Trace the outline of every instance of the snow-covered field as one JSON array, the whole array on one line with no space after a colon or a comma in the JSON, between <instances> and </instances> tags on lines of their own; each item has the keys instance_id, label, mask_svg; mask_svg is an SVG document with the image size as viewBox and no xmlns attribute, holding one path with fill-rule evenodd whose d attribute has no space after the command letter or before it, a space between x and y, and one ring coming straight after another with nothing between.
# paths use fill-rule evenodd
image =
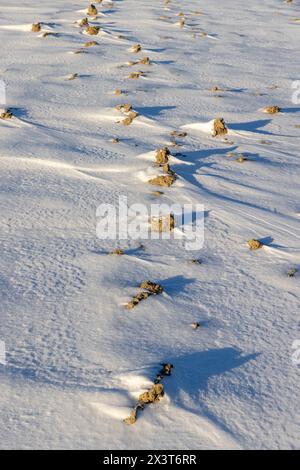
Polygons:
<instances>
[{"instance_id":1,"label":"snow-covered field","mask_svg":"<svg viewBox=\"0 0 300 470\"><path fill-rule=\"evenodd\" d=\"M86 16L87 2L71 0L2 0L0 10L1 78L6 84L6 105L13 111L13 119L0 119L1 215L1 318L0 339L6 346L6 365L0 365L0 448L192 449L253 448L300 448L299 392L300 370L292 359L294 342L300 339L299 318L299 273L289 278L290 268L300 269L300 210L299 195L300 101L291 84L300 77L299 62L300 2L287 3L280 0L172 0L165 6L163 0L117 0L96 5L100 14L89 22L102 28L97 36L87 36L76 22ZM102 241L96 237L96 209L100 203L116 204L120 195L127 195L129 203L199 203L205 205L205 246L197 252L186 251L181 240L143 240L144 250L138 241ZM179 176L171 188L160 188L147 184L147 177L153 170L153 151L170 143L170 131L187 131L187 137L175 139L183 146L172 147L171 166ZM164 378L165 396L159 403L148 406L130 427L123 422L140 394L149 388L163 361L175 365L171 376ZM163 285L164 294L151 297L132 310L124 308L142 281L149 279ZM117 122L121 115L114 106L130 102L139 115L129 127ZM227 137L211 137L207 122L222 116L229 129ZM251 252L247 239L261 239L263 248ZM261 109L275 104L281 108L280 114L264 114ZM128 65L128 61L137 61L148 55L152 65ZM146 74L138 79L128 79L129 74L141 69ZM124 256L107 256L115 248L125 248ZM41 32L31 33L31 24L42 22ZM143 50L137 55L129 51L138 42ZM85 42L95 40L99 45L82 48ZM179 12L185 13L185 24L180 24ZM236 160L242 153L248 158L243 163ZM159 198L152 193L158 188L164 192ZM116 88L124 91L126 95L114 95ZM191 263L192 258L201 258L202 264ZM193 322L200 322L198 330L191 327Z\"/></svg>"}]
</instances>

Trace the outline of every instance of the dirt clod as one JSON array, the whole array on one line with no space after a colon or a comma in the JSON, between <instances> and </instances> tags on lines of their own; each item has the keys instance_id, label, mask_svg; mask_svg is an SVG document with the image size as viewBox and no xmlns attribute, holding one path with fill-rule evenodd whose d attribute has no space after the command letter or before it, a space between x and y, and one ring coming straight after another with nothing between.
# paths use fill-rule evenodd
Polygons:
<instances>
[{"instance_id":1,"label":"dirt clod","mask_svg":"<svg viewBox=\"0 0 300 470\"><path fill-rule=\"evenodd\" d=\"M295 277L296 273L298 272L297 268L290 268L287 274L289 278L290 277Z\"/></svg>"},{"instance_id":2,"label":"dirt clod","mask_svg":"<svg viewBox=\"0 0 300 470\"><path fill-rule=\"evenodd\" d=\"M88 12L88 15L95 17L98 13L98 11L96 7L92 4L88 7L87 14Z\"/></svg>"},{"instance_id":3,"label":"dirt clod","mask_svg":"<svg viewBox=\"0 0 300 470\"><path fill-rule=\"evenodd\" d=\"M134 308L136 306L143 300L145 300L150 297L154 293L147 291L142 291L132 298L132 300L126 304L126 308L130 310Z\"/></svg>"},{"instance_id":4,"label":"dirt clod","mask_svg":"<svg viewBox=\"0 0 300 470\"><path fill-rule=\"evenodd\" d=\"M89 22L88 24L88 20L85 16L85 18L81 19L78 23L80 27L84 27L88 26Z\"/></svg>"},{"instance_id":5,"label":"dirt clod","mask_svg":"<svg viewBox=\"0 0 300 470\"><path fill-rule=\"evenodd\" d=\"M139 53L142 49L142 48L140 44L135 44L137 45L132 46L130 50L133 53Z\"/></svg>"},{"instance_id":6,"label":"dirt clod","mask_svg":"<svg viewBox=\"0 0 300 470\"><path fill-rule=\"evenodd\" d=\"M150 65L151 63L150 59L148 58L150 57L146 57L142 58L139 62L141 64L146 65Z\"/></svg>"},{"instance_id":7,"label":"dirt clod","mask_svg":"<svg viewBox=\"0 0 300 470\"><path fill-rule=\"evenodd\" d=\"M138 407L134 407L136 408L133 408L129 416L123 420L124 423L130 425L134 424L136 422L137 418L137 413Z\"/></svg>"},{"instance_id":8,"label":"dirt clod","mask_svg":"<svg viewBox=\"0 0 300 470\"><path fill-rule=\"evenodd\" d=\"M246 156L242 155L241 155L234 161L241 163L246 162L244 161L248 161L248 158Z\"/></svg>"},{"instance_id":9,"label":"dirt clod","mask_svg":"<svg viewBox=\"0 0 300 470\"><path fill-rule=\"evenodd\" d=\"M212 133L213 137L219 136L220 135L224 135L228 133L228 130L226 126L225 122L223 118L218 118L214 120L213 127L213 131Z\"/></svg>"},{"instance_id":10,"label":"dirt clod","mask_svg":"<svg viewBox=\"0 0 300 470\"><path fill-rule=\"evenodd\" d=\"M252 239L247 242L251 250L256 250L262 247L263 245L259 240L255 239Z\"/></svg>"},{"instance_id":11,"label":"dirt clod","mask_svg":"<svg viewBox=\"0 0 300 470\"><path fill-rule=\"evenodd\" d=\"M99 45L100 44L96 41L89 41L88 43L87 41L84 45L84 47L91 47Z\"/></svg>"},{"instance_id":12,"label":"dirt clod","mask_svg":"<svg viewBox=\"0 0 300 470\"><path fill-rule=\"evenodd\" d=\"M40 32L41 30L41 23L33 23L31 29L32 32Z\"/></svg>"},{"instance_id":13,"label":"dirt clod","mask_svg":"<svg viewBox=\"0 0 300 470\"><path fill-rule=\"evenodd\" d=\"M91 25L87 26L86 30L85 30L87 34L92 35L98 35L99 31L100 31L100 27L96 26L89 26Z\"/></svg>"},{"instance_id":14,"label":"dirt clod","mask_svg":"<svg viewBox=\"0 0 300 470\"><path fill-rule=\"evenodd\" d=\"M201 259L194 258L189 261L193 264L198 264L198 265L202 264L202 263Z\"/></svg>"},{"instance_id":15,"label":"dirt clod","mask_svg":"<svg viewBox=\"0 0 300 470\"><path fill-rule=\"evenodd\" d=\"M279 107L275 105L271 106L270 106L263 109L263 113L264 112L268 114L275 114L280 112L281 111L280 107Z\"/></svg>"},{"instance_id":16,"label":"dirt clod","mask_svg":"<svg viewBox=\"0 0 300 470\"><path fill-rule=\"evenodd\" d=\"M124 113L129 113L132 109L132 105L127 103L128 104L121 104L116 106L116 110L120 111Z\"/></svg>"},{"instance_id":17,"label":"dirt clod","mask_svg":"<svg viewBox=\"0 0 300 470\"><path fill-rule=\"evenodd\" d=\"M156 160L156 164L159 166L161 166L168 163L169 159L169 157L171 154L170 149L169 151L168 147L163 147L165 148L158 149L155 156Z\"/></svg>"},{"instance_id":18,"label":"dirt clod","mask_svg":"<svg viewBox=\"0 0 300 470\"><path fill-rule=\"evenodd\" d=\"M114 250L108 254L112 255L123 255L124 253L125 252L121 249L116 249Z\"/></svg>"},{"instance_id":19,"label":"dirt clod","mask_svg":"<svg viewBox=\"0 0 300 470\"><path fill-rule=\"evenodd\" d=\"M139 116L139 113L135 111L130 111L128 114L129 117L133 120Z\"/></svg>"},{"instance_id":20,"label":"dirt clod","mask_svg":"<svg viewBox=\"0 0 300 470\"><path fill-rule=\"evenodd\" d=\"M162 286L158 284L151 281L145 281L141 283L140 287L143 289L145 289L154 294L159 294L163 292L163 290Z\"/></svg>"},{"instance_id":21,"label":"dirt clod","mask_svg":"<svg viewBox=\"0 0 300 470\"><path fill-rule=\"evenodd\" d=\"M172 170L169 164L169 163L166 164L162 166L164 167L162 167L164 172L170 175L176 176L175 172Z\"/></svg>"},{"instance_id":22,"label":"dirt clod","mask_svg":"<svg viewBox=\"0 0 300 470\"><path fill-rule=\"evenodd\" d=\"M78 73L72 73L74 74L70 74L67 78L67 80L71 81L72 80L76 79L78 77Z\"/></svg>"},{"instance_id":23,"label":"dirt clod","mask_svg":"<svg viewBox=\"0 0 300 470\"><path fill-rule=\"evenodd\" d=\"M131 79L138 79L142 76L144 76L144 72L140 71L135 71L137 72L132 72L129 76L128 78Z\"/></svg>"},{"instance_id":24,"label":"dirt clod","mask_svg":"<svg viewBox=\"0 0 300 470\"><path fill-rule=\"evenodd\" d=\"M123 125L128 126L132 124L133 120L131 117L126 117L125 119L121 121Z\"/></svg>"},{"instance_id":25,"label":"dirt clod","mask_svg":"<svg viewBox=\"0 0 300 470\"><path fill-rule=\"evenodd\" d=\"M134 120L138 115L138 113L134 112L130 112L127 117L123 120L120 122L124 125L127 126L131 125Z\"/></svg>"},{"instance_id":26,"label":"dirt clod","mask_svg":"<svg viewBox=\"0 0 300 470\"><path fill-rule=\"evenodd\" d=\"M163 292L163 288L158 284L154 283L150 281L143 281L145 282L141 283L140 288L144 290L140 292L133 297L131 301L130 301L126 304L126 308L130 310L137 306L140 302L149 298L150 296L155 295L161 294Z\"/></svg>"},{"instance_id":27,"label":"dirt clod","mask_svg":"<svg viewBox=\"0 0 300 470\"><path fill-rule=\"evenodd\" d=\"M139 403L146 404L154 403L160 400L164 395L164 388L163 384L159 383L155 384L154 383L150 390L143 393L139 396L138 401Z\"/></svg>"},{"instance_id":28,"label":"dirt clod","mask_svg":"<svg viewBox=\"0 0 300 470\"><path fill-rule=\"evenodd\" d=\"M183 138L187 136L187 132L175 131L173 131L169 134L172 136L176 137Z\"/></svg>"},{"instance_id":29,"label":"dirt clod","mask_svg":"<svg viewBox=\"0 0 300 470\"><path fill-rule=\"evenodd\" d=\"M158 217L152 217L151 220L151 228L154 232L158 232L160 233L165 232L169 232L175 229L175 219L173 214L169 214L171 215L167 215Z\"/></svg>"},{"instance_id":30,"label":"dirt clod","mask_svg":"<svg viewBox=\"0 0 300 470\"><path fill-rule=\"evenodd\" d=\"M161 368L160 374L163 376L167 376L171 375L172 369L175 367L170 363L163 363L162 366L162 370Z\"/></svg>"},{"instance_id":31,"label":"dirt clod","mask_svg":"<svg viewBox=\"0 0 300 470\"><path fill-rule=\"evenodd\" d=\"M153 178L148 181L149 184L154 185L165 187L169 187L172 186L176 179L176 176L172 174L167 174L169 175L159 175Z\"/></svg>"},{"instance_id":32,"label":"dirt clod","mask_svg":"<svg viewBox=\"0 0 300 470\"><path fill-rule=\"evenodd\" d=\"M0 112L0 118L3 119L11 119L13 116L13 114L11 110L7 109L6 109Z\"/></svg>"}]
</instances>

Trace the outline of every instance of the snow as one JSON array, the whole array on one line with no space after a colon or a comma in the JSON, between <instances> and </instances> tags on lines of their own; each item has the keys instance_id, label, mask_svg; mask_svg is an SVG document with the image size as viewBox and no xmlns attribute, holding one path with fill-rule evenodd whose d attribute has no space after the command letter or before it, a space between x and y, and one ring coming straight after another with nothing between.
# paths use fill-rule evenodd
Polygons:
<instances>
[{"instance_id":1,"label":"snow","mask_svg":"<svg viewBox=\"0 0 300 470\"><path fill-rule=\"evenodd\" d=\"M1 320L0 339L6 343L7 365L0 365L1 448L159 449L299 448L300 427L297 403L300 389L299 368L291 361L293 342L299 338L299 272L291 279L286 274L291 267L300 268L299 145L300 104L292 103L292 82L298 79L299 2L288 4L279 0L258 1L174 0L165 8L163 0L136 0L102 1L97 19L90 22L104 28L98 36L86 36L76 22L81 19L88 4L80 0L11 1L1 7L0 22L1 58L0 77L7 85L7 106L13 110L13 120L0 120L1 210ZM197 252L186 251L181 240L156 240L130 241L99 240L96 235L96 208L101 203L117 204L120 196L127 196L129 204L139 202L149 206L159 200L152 194L157 188L164 192L158 202L205 204L205 246ZM152 165L155 150L170 143L170 131L185 129L188 137L176 139L183 147L173 148L170 162L179 177L171 188L158 188L145 182L160 171ZM175 365L171 376L164 379L166 396L157 404L147 407L132 427L122 423L141 393L149 388L163 361ZM129 312L124 307L143 280L159 281L166 293L151 297ZM130 127L117 122L124 116L113 108L128 101L139 114ZM211 121L222 116L229 128L228 136L212 138ZM251 238L263 240L264 248L252 253L245 242ZM49 36L31 32L31 24L39 20ZM283 112L266 116L261 109L277 104ZM129 73L141 69L147 74L136 81L128 79ZM153 65L126 65L147 55ZM100 42L98 46L83 49L85 53L76 54L88 40ZM179 11L186 13L186 23L182 29L177 24ZM129 52L130 46L140 43L143 49L139 55ZM123 256L106 255L119 246L126 250ZM235 160L242 153L249 159L242 164ZM114 96L114 89L123 89L126 95ZM202 264L191 264L191 258L201 258ZM201 326L195 331L190 325L197 320ZM79 76L71 81L65 79L76 72Z\"/></svg>"}]
</instances>

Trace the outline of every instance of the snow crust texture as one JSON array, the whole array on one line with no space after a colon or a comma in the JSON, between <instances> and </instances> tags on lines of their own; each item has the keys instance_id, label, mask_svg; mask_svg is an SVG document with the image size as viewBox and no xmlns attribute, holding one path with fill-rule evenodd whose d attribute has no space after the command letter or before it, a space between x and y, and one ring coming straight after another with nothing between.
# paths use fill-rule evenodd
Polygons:
<instances>
[{"instance_id":1,"label":"snow crust texture","mask_svg":"<svg viewBox=\"0 0 300 470\"><path fill-rule=\"evenodd\" d=\"M220 0L118 0L96 4L97 17L87 16L94 35L78 24L87 14L88 3L81 0L11 0L0 5L0 99L1 114L9 109L13 115L0 117L1 239L1 315L0 340L5 342L6 364L0 364L0 447L27 449L223 449L234 448L291 449L299 447L299 366L293 358L295 341L300 340L299 321L300 215L299 192L300 104L294 83L299 78L299 2ZM100 203L117 204L121 195L147 206L155 202L205 204L205 245L197 252L186 251L181 240L114 241L96 238L96 209ZM123 423L140 394L149 390L161 362L175 365L171 375L164 379L165 394L161 402L149 405L131 427ZM160 171L154 164L156 150L167 146L171 149L170 164L178 177L170 187L160 188L146 183ZM137 294L141 282L149 280L162 286L163 294L151 296L130 311L123 307ZM127 118L115 107L127 102L137 114L125 125L120 120ZM223 117L228 133L213 137L214 120ZM261 249L251 250L246 241L253 239L261 241ZM117 249L125 250L123 255L107 255ZM269 106L279 106L273 114L266 112ZM40 23L37 33L32 31L32 24Z\"/></svg>"}]
</instances>

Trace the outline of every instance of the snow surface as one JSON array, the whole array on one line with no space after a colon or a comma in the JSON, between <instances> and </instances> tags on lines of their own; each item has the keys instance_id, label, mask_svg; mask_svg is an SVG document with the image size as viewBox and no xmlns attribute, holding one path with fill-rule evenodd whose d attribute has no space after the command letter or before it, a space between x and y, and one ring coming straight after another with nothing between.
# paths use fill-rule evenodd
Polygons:
<instances>
[{"instance_id":1,"label":"snow surface","mask_svg":"<svg viewBox=\"0 0 300 470\"><path fill-rule=\"evenodd\" d=\"M101 14L94 23L103 26L99 36L87 37L76 23L83 15L88 2L68 0L1 1L0 26L1 55L0 78L7 84L7 104L15 112L13 120L0 120L1 182L1 340L6 342L7 365L0 365L0 448L193 449L222 448L299 448L299 369L291 362L293 340L299 339L299 274L290 279L286 274L291 267L300 267L299 141L300 105L292 104L292 81L299 79L299 1L288 4L279 0L184 0L172 0L166 9L162 0L123 0L97 5ZM152 170L151 152L169 143L171 130L177 130L187 125L187 138L177 140L184 145L173 150L173 168L180 176L172 188L166 189L159 202L204 203L206 212L204 248L198 252L186 252L181 241L145 241L142 251L138 242L101 241L96 238L96 208L101 202L117 203L119 195L127 195L130 202L154 203L153 187L144 182ZM162 361L174 363L173 375L164 379L166 394L161 403L147 407L133 427L122 423L139 395L149 387ZM149 279L161 283L166 294L150 298L129 312L123 306L136 292L141 281ZM127 101L141 114L128 128L117 123L119 116L113 107ZM229 128L228 140L210 137L211 120L223 116ZM251 238L264 239L265 247L252 253L245 242ZM153 65L128 67L127 61L148 55ZM264 115L261 110L269 105L279 105L283 111L276 115ZM75 54L87 40L97 40L100 45ZM146 75L137 80L127 79L132 70L145 70ZM240 164L226 153L245 154L250 160ZM124 256L106 256L118 246L128 249ZM144 49L138 56L129 52L131 46L139 42ZM30 32L32 22L42 21L42 33ZM185 27L178 27L179 11L186 13ZM114 96L113 89L125 89L127 96ZM197 320L202 325L195 331L190 325ZM199 265L190 263L191 257L204 261ZM72 73L78 73L76 80L65 80ZM116 145L110 141L115 136L121 140ZM221 91L210 91L216 85Z\"/></svg>"}]
</instances>

